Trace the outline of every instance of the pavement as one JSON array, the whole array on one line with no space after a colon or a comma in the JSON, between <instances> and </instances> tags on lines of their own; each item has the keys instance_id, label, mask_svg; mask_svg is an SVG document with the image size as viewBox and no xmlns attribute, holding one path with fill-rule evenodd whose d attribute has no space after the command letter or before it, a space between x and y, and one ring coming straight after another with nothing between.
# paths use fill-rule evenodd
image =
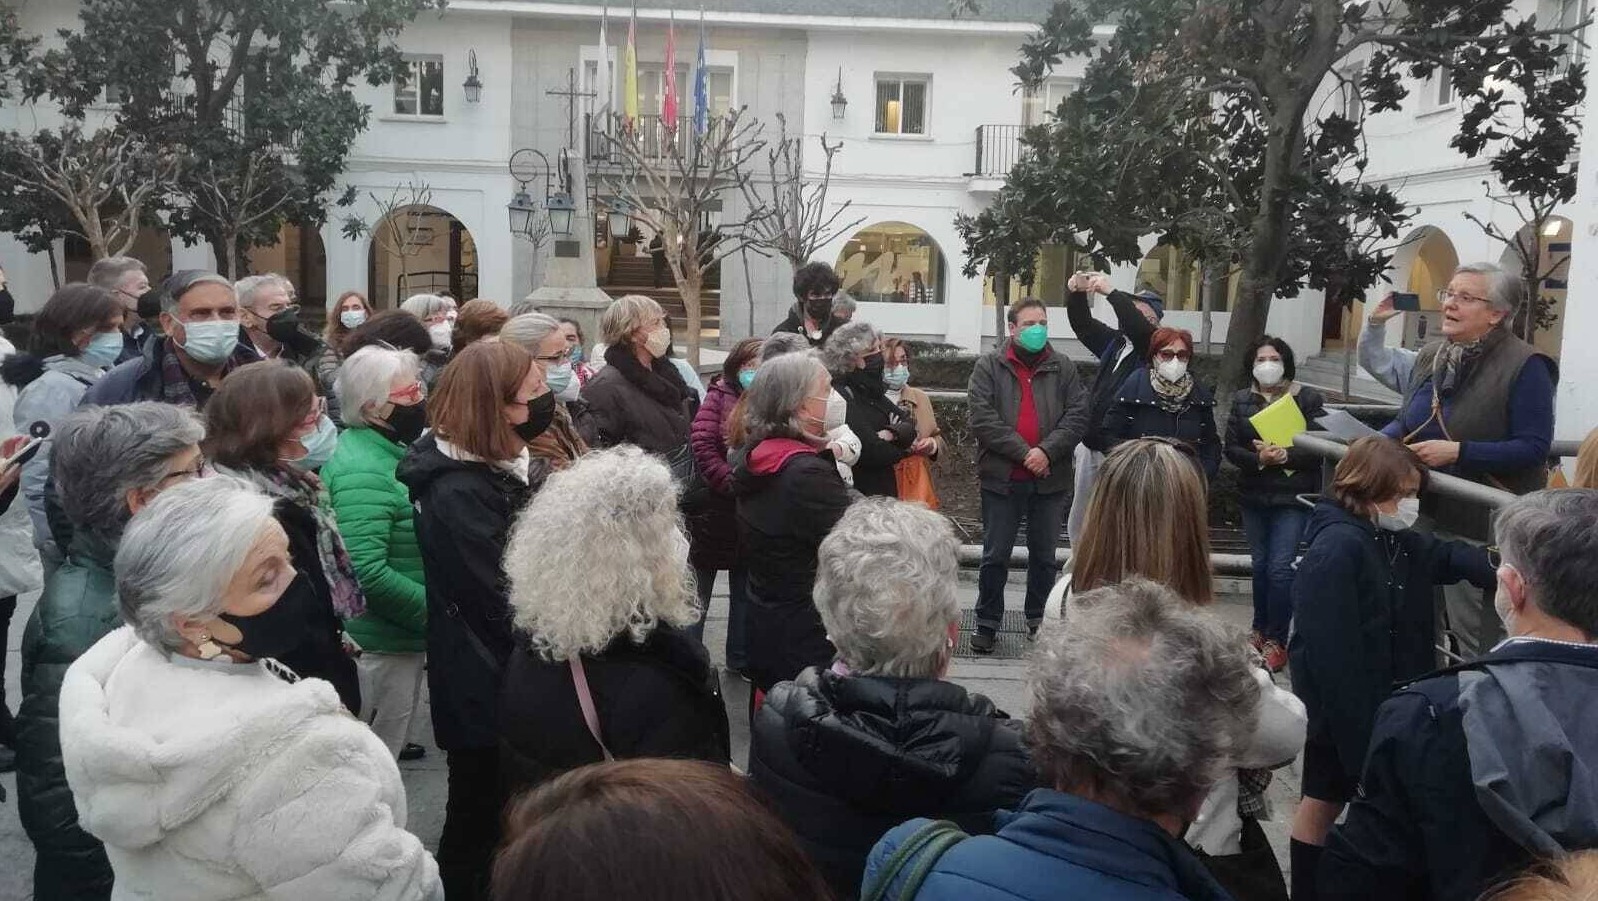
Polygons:
<instances>
[{"instance_id":1,"label":"pavement","mask_svg":"<svg viewBox=\"0 0 1598 901\"><path fill-rule=\"evenodd\" d=\"M429 749L422 760L400 764L407 793L410 829L435 851L443 822L447 783L443 754L432 744L430 727L413 729L413 737ZM10 800L0 803L0 901L29 901L32 897L33 849L18 819L15 803L15 773L0 776ZM1025 660L956 659L947 678L992 699L999 708L1020 717L1026 714ZM1297 762L1276 772L1268 793L1276 816L1263 825L1285 873L1288 869L1288 837L1293 808L1298 799L1299 771ZM749 748L748 685L736 677L722 677L731 728L734 762L746 769ZM20 639L37 594L22 596L6 641L5 698L13 712L20 697ZM1252 617L1246 581L1221 580L1221 595L1212 610L1224 619L1246 630ZM727 618L726 578L719 578L707 619L706 642L717 665L723 664ZM958 592L963 609L974 607L976 598L975 572L963 573ZM1024 590L1022 573L1012 573L1009 602L1019 605ZM1056 610L1049 610L1044 629L1060 628ZM1286 687L1285 674L1277 680Z\"/></svg>"}]
</instances>

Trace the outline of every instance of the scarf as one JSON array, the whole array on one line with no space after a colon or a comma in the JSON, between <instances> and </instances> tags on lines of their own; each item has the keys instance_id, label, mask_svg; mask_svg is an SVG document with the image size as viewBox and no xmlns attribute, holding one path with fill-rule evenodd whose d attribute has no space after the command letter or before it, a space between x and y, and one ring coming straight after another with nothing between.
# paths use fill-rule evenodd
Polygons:
<instances>
[{"instance_id":1,"label":"scarf","mask_svg":"<svg viewBox=\"0 0 1598 901\"><path fill-rule=\"evenodd\" d=\"M163 339L161 354L162 399L165 403L197 409L203 406L194 393L192 378L183 367L173 349L173 342L169 339ZM224 362L219 376L224 377L239 366L236 352Z\"/></svg>"},{"instance_id":2,"label":"scarf","mask_svg":"<svg viewBox=\"0 0 1598 901\"><path fill-rule=\"evenodd\" d=\"M1481 338L1473 342L1444 341L1433 361L1433 389L1442 396L1451 396L1463 382L1471 367L1487 351L1508 337L1509 331L1502 326L1494 328Z\"/></svg>"},{"instance_id":3,"label":"scarf","mask_svg":"<svg viewBox=\"0 0 1598 901\"><path fill-rule=\"evenodd\" d=\"M321 481L315 474L303 473L286 466L275 466L263 469L234 469L216 465L218 471L247 480L273 498L294 504L310 511L316 524L316 543L318 556L331 596L334 611L345 621L361 616L366 610L366 601L339 532L335 516L326 504L326 495Z\"/></svg>"},{"instance_id":4,"label":"scarf","mask_svg":"<svg viewBox=\"0 0 1598 901\"><path fill-rule=\"evenodd\" d=\"M554 419L546 430L528 443L528 449L532 457L547 460L555 471L563 469L588 451L586 444L576 431L569 411L565 403L557 403Z\"/></svg>"},{"instance_id":5,"label":"scarf","mask_svg":"<svg viewBox=\"0 0 1598 901\"><path fill-rule=\"evenodd\" d=\"M604 355L607 364L616 368L624 378L657 403L670 409L684 410L684 403L698 396L686 383L675 365L665 357L653 359L651 368L646 369L639 362L629 345L617 344L606 348Z\"/></svg>"},{"instance_id":6,"label":"scarf","mask_svg":"<svg viewBox=\"0 0 1598 901\"><path fill-rule=\"evenodd\" d=\"M1181 379L1175 382L1166 381L1157 368L1152 366L1149 369L1151 384L1156 395L1155 400L1158 407L1167 412L1175 414L1183 412L1188 406L1188 402L1194 383L1191 372L1185 373Z\"/></svg>"}]
</instances>

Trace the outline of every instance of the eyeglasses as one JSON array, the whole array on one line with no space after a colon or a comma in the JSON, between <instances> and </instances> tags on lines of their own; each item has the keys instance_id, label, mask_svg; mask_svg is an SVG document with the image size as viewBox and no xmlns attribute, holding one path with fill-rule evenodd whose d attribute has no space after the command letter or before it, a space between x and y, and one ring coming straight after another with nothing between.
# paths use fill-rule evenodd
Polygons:
<instances>
[{"instance_id":1,"label":"eyeglasses","mask_svg":"<svg viewBox=\"0 0 1598 901\"><path fill-rule=\"evenodd\" d=\"M164 487L173 480L181 480L186 481L201 478L204 474L208 461L202 456L197 458L192 467L167 473L157 481L157 487Z\"/></svg>"},{"instance_id":2,"label":"eyeglasses","mask_svg":"<svg viewBox=\"0 0 1598 901\"><path fill-rule=\"evenodd\" d=\"M1157 358L1163 361L1173 361L1177 360L1186 361L1190 360L1192 355L1191 352L1184 350L1178 350L1164 349L1157 352Z\"/></svg>"},{"instance_id":3,"label":"eyeglasses","mask_svg":"<svg viewBox=\"0 0 1598 901\"><path fill-rule=\"evenodd\" d=\"M264 319L269 319L273 317L289 311L297 312L302 308L296 303L269 305L265 313L256 313L256 315Z\"/></svg>"},{"instance_id":4,"label":"eyeglasses","mask_svg":"<svg viewBox=\"0 0 1598 901\"><path fill-rule=\"evenodd\" d=\"M300 425L316 425L325 414L327 407L327 403L325 398L317 395L312 402L311 412L300 421Z\"/></svg>"},{"instance_id":5,"label":"eyeglasses","mask_svg":"<svg viewBox=\"0 0 1598 901\"><path fill-rule=\"evenodd\" d=\"M390 401L399 402L419 403L426 397L425 387L419 381L405 388L390 392L388 396Z\"/></svg>"},{"instance_id":6,"label":"eyeglasses","mask_svg":"<svg viewBox=\"0 0 1598 901\"><path fill-rule=\"evenodd\" d=\"M540 364L547 364L562 365L570 362L572 355L570 348L560 353L554 355L534 357Z\"/></svg>"},{"instance_id":7,"label":"eyeglasses","mask_svg":"<svg viewBox=\"0 0 1598 901\"><path fill-rule=\"evenodd\" d=\"M1438 290L1436 297L1440 304L1449 302L1451 300L1462 304L1469 303L1486 304L1491 303L1489 299L1450 290L1444 287Z\"/></svg>"}]
</instances>

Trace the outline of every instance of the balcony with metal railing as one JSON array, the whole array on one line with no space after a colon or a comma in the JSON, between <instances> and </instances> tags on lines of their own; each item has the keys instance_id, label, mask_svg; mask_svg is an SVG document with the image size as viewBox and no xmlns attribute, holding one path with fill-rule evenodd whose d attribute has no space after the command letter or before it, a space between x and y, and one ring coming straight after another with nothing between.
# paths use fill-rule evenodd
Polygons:
<instances>
[{"instance_id":1,"label":"balcony with metal railing","mask_svg":"<svg viewBox=\"0 0 1598 901\"><path fill-rule=\"evenodd\" d=\"M619 165L624 161L621 141L635 141L645 159L655 161L674 159L692 151L695 140L694 133L695 121L693 116L678 116L673 122L659 115L639 116L629 127L621 114L606 113L584 115L585 159L593 165ZM706 142L713 142L719 138L719 131L729 126L727 117L713 116L708 119Z\"/></svg>"},{"instance_id":2,"label":"balcony with metal railing","mask_svg":"<svg viewBox=\"0 0 1598 901\"><path fill-rule=\"evenodd\" d=\"M993 191L997 189L1023 154L1021 137L1026 127L1019 125L984 125L976 127L974 168L968 174L972 191Z\"/></svg>"}]
</instances>

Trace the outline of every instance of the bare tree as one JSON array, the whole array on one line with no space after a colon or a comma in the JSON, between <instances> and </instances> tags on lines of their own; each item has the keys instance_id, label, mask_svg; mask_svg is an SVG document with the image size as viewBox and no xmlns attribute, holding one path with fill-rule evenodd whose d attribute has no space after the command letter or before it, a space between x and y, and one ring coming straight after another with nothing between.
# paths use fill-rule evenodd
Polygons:
<instances>
[{"instance_id":1,"label":"bare tree","mask_svg":"<svg viewBox=\"0 0 1598 901\"><path fill-rule=\"evenodd\" d=\"M270 150L248 151L228 165L229 161L207 160L190 173L175 190L182 203L172 217L186 221L202 220L214 223L218 231L217 244L226 256L218 262L224 276L239 279L245 238L257 224L278 218L281 210L295 201L295 191L285 186L293 180L281 171L285 163Z\"/></svg>"},{"instance_id":2,"label":"bare tree","mask_svg":"<svg viewBox=\"0 0 1598 901\"><path fill-rule=\"evenodd\" d=\"M847 201L828 212L827 199L835 157L842 150L843 142L829 143L825 132L818 138L824 161L818 177L811 178L804 167L803 136L788 136L785 116L778 113L779 139L767 152L765 179L745 179L739 184L749 209L766 209L767 215L750 222L747 229L749 249L767 256L773 253L783 256L796 268L808 262L820 248L830 243L840 235L851 232L865 221L864 216L840 225L839 221L853 202Z\"/></svg>"},{"instance_id":3,"label":"bare tree","mask_svg":"<svg viewBox=\"0 0 1598 901\"><path fill-rule=\"evenodd\" d=\"M355 216L345 217L342 230L344 235L352 239L370 234L379 247L399 259L402 282L409 286L409 261L431 242L432 234L425 221L425 209L431 205L432 189L426 181L414 176L403 185L397 186L385 197L374 191L367 193L378 213L376 224L372 225Z\"/></svg>"},{"instance_id":4,"label":"bare tree","mask_svg":"<svg viewBox=\"0 0 1598 901\"><path fill-rule=\"evenodd\" d=\"M88 243L93 260L126 254L135 242L142 225L151 220L153 210L172 190L180 167L176 155L152 147L129 134L105 129L86 135L75 125L56 131L41 132L29 138L13 135L5 137L6 172L2 177L12 190L43 197L70 215L70 220L56 223L55 233L76 236Z\"/></svg>"},{"instance_id":5,"label":"bare tree","mask_svg":"<svg viewBox=\"0 0 1598 901\"><path fill-rule=\"evenodd\" d=\"M629 205L634 218L660 235L665 258L682 298L687 317L688 364L698 367L700 358L702 319L701 297L706 274L724 258L751 245L754 225L771 214L764 204L750 209L741 221L723 225L712 233L708 226L709 214L722 208L724 192L743 192L751 176L750 165L766 147L758 121L744 118L742 107L709 119L705 132L666 130L664 136L647 129L613 127L609 158L618 162L618 172L595 174L597 184Z\"/></svg>"},{"instance_id":6,"label":"bare tree","mask_svg":"<svg viewBox=\"0 0 1598 901\"><path fill-rule=\"evenodd\" d=\"M1557 318L1553 310L1555 300L1541 295L1541 285L1569 264L1571 253L1544 253L1543 236L1548 223L1555 219L1555 211L1563 201L1556 195L1536 195L1520 196L1504 193L1494 194L1491 182L1483 180L1489 199L1512 210L1514 231L1509 233L1495 221L1488 221L1466 211L1464 218L1473 223L1489 238L1504 245L1513 253L1522 282L1520 299L1512 324L1514 331L1527 342L1533 340L1538 330L1551 327Z\"/></svg>"}]
</instances>

